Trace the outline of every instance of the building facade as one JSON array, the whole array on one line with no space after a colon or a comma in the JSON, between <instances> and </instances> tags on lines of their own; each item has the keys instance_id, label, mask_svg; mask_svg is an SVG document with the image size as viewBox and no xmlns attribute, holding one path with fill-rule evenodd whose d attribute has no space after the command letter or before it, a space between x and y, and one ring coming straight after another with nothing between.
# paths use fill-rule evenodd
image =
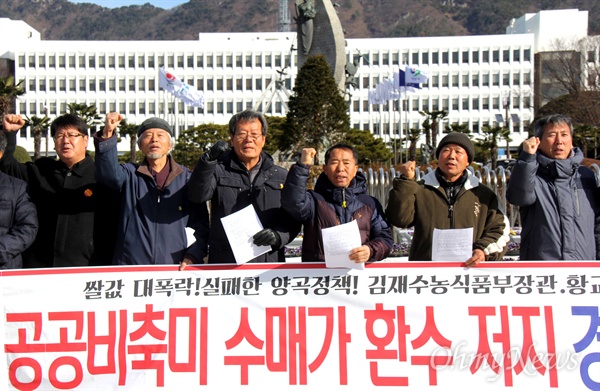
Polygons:
<instances>
[{"instance_id":1,"label":"building facade","mask_svg":"<svg viewBox=\"0 0 600 391\"><path fill-rule=\"evenodd\" d=\"M21 115L54 117L65 113L68 103L83 103L96 106L100 114L118 110L132 124L153 116L162 117L174 125L177 132L205 123L226 124L232 114L247 108L258 108L268 115L281 116L286 115L286 106L276 89L291 93L297 72L296 34L287 32L255 33L200 33L197 41L44 41L38 32L23 22L0 18L0 31L9 31L13 39L0 41L0 59L14 63L15 80L23 80L26 94L18 98L16 112ZM466 124L476 137L486 126L508 126L512 132L512 145L516 148L527 136L527 127L534 117L534 61L538 31L507 30L507 35L362 39L347 39L347 61L359 65L355 77L359 88L346 92L352 127L370 131L387 142L401 139L408 129L421 127L424 117L420 111L448 110L448 115L439 131L452 124ZM400 99L377 105L369 104L368 91L386 78L390 78L406 64L414 65L430 73L429 81L423 88ZM158 87L158 69L163 66L179 78L203 92L205 101L203 109L186 106ZM33 152L33 136L22 130L20 145ZM129 142L119 143L119 150L128 150Z\"/></svg>"}]
</instances>

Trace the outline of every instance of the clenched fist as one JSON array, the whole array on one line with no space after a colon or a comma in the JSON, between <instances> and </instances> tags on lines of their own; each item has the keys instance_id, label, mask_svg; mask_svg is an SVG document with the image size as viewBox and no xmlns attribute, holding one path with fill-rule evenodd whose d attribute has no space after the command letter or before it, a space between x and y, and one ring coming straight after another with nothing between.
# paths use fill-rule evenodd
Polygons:
<instances>
[{"instance_id":1,"label":"clenched fist","mask_svg":"<svg viewBox=\"0 0 600 391\"><path fill-rule=\"evenodd\" d=\"M21 116L21 115L12 114L8 114L4 116L3 123L3 127L4 131L13 132L18 130L25 125L25 121Z\"/></svg>"},{"instance_id":2,"label":"clenched fist","mask_svg":"<svg viewBox=\"0 0 600 391\"><path fill-rule=\"evenodd\" d=\"M523 151L526 153L531 154L535 154L537 150L540 143L540 141L538 137L531 137L523 142L522 147L523 145Z\"/></svg>"},{"instance_id":3,"label":"clenched fist","mask_svg":"<svg viewBox=\"0 0 600 391\"><path fill-rule=\"evenodd\" d=\"M314 148L303 148L301 153L301 157L300 162L303 164L307 165L311 165L313 164L313 160L317 152Z\"/></svg>"},{"instance_id":4,"label":"clenched fist","mask_svg":"<svg viewBox=\"0 0 600 391\"><path fill-rule=\"evenodd\" d=\"M103 138L111 138L114 133L114 132L119 125L121 121L123 118L119 113L115 112L112 112L106 115L105 124L102 135Z\"/></svg>"},{"instance_id":5,"label":"clenched fist","mask_svg":"<svg viewBox=\"0 0 600 391\"><path fill-rule=\"evenodd\" d=\"M415 176L416 161L408 161L400 166L400 173L409 179L413 179Z\"/></svg>"}]
</instances>

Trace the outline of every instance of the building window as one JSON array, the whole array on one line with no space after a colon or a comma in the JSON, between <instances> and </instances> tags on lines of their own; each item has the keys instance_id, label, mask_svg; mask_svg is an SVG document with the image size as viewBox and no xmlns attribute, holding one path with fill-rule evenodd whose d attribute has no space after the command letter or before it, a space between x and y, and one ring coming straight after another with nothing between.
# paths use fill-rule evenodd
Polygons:
<instances>
[{"instance_id":1,"label":"building window","mask_svg":"<svg viewBox=\"0 0 600 391\"><path fill-rule=\"evenodd\" d=\"M216 57L216 67L219 68L223 68L223 56L222 54L218 54Z\"/></svg>"},{"instance_id":2,"label":"building window","mask_svg":"<svg viewBox=\"0 0 600 391\"><path fill-rule=\"evenodd\" d=\"M516 71L513 75L513 85L520 85L520 74L517 72Z\"/></svg>"},{"instance_id":3,"label":"building window","mask_svg":"<svg viewBox=\"0 0 600 391\"><path fill-rule=\"evenodd\" d=\"M148 111L150 115L156 115L156 106L155 102L149 102L148 105Z\"/></svg>"},{"instance_id":4,"label":"building window","mask_svg":"<svg viewBox=\"0 0 600 391\"><path fill-rule=\"evenodd\" d=\"M75 78L70 78L69 81L69 91L76 91L76 82Z\"/></svg>"},{"instance_id":5,"label":"building window","mask_svg":"<svg viewBox=\"0 0 600 391\"><path fill-rule=\"evenodd\" d=\"M125 79L123 78L119 78L119 91L124 92L125 90Z\"/></svg>"},{"instance_id":6,"label":"building window","mask_svg":"<svg viewBox=\"0 0 600 391\"><path fill-rule=\"evenodd\" d=\"M46 91L46 80L43 78L39 80L39 90L43 92L44 91Z\"/></svg>"},{"instance_id":7,"label":"building window","mask_svg":"<svg viewBox=\"0 0 600 391\"><path fill-rule=\"evenodd\" d=\"M223 91L223 80L222 78L218 78L217 80L216 89L218 91Z\"/></svg>"},{"instance_id":8,"label":"building window","mask_svg":"<svg viewBox=\"0 0 600 391\"><path fill-rule=\"evenodd\" d=\"M194 66L194 59L192 55L188 55L187 58L187 67L189 68L193 68Z\"/></svg>"},{"instance_id":9,"label":"building window","mask_svg":"<svg viewBox=\"0 0 600 391\"><path fill-rule=\"evenodd\" d=\"M184 66L184 56L182 55L178 55L177 58L177 65L179 68L183 68Z\"/></svg>"},{"instance_id":10,"label":"building window","mask_svg":"<svg viewBox=\"0 0 600 391\"><path fill-rule=\"evenodd\" d=\"M252 56L250 54L246 54L245 57L245 67L250 68L252 67Z\"/></svg>"},{"instance_id":11,"label":"building window","mask_svg":"<svg viewBox=\"0 0 600 391\"><path fill-rule=\"evenodd\" d=\"M98 63L100 64L98 64L100 68L105 68L106 64L105 62L105 58L104 55L100 55L98 58Z\"/></svg>"},{"instance_id":12,"label":"building window","mask_svg":"<svg viewBox=\"0 0 600 391\"><path fill-rule=\"evenodd\" d=\"M479 51L473 51L472 54L472 63L479 63Z\"/></svg>"},{"instance_id":13,"label":"building window","mask_svg":"<svg viewBox=\"0 0 600 391\"><path fill-rule=\"evenodd\" d=\"M56 60L54 54L53 54L48 57L48 63L50 68L55 68L56 66Z\"/></svg>"},{"instance_id":14,"label":"building window","mask_svg":"<svg viewBox=\"0 0 600 391\"><path fill-rule=\"evenodd\" d=\"M513 61L516 62L520 62L520 49L517 49L513 50Z\"/></svg>"},{"instance_id":15,"label":"building window","mask_svg":"<svg viewBox=\"0 0 600 391\"><path fill-rule=\"evenodd\" d=\"M40 68L45 68L46 64L45 57L44 55L40 55L38 60L38 64Z\"/></svg>"},{"instance_id":16,"label":"building window","mask_svg":"<svg viewBox=\"0 0 600 391\"><path fill-rule=\"evenodd\" d=\"M66 92L66 79L64 78L60 78L59 81L59 90L62 92Z\"/></svg>"},{"instance_id":17,"label":"building window","mask_svg":"<svg viewBox=\"0 0 600 391\"><path fill-rule=\"evenodd\" d=\"M29 67L31 68L35 68L36 65L35 61L35 57L34 55L30 55L29 58Z\"/></svg>"},{"instance_id":18,"label":"building window","mask_svg":"<svg viewBox=\"0 0 600 391\"><path fill-rule=\"evenodd\" d=\"M418 53L412 53L412 64L416 65L419 64L419 58Z\"/></svg>"},{"instance_id":19,"label":"building window","mask_svg":"<svg viewBox=\"0 0 600 391\"><path fill-rule=\"evenodd\" d=\"M243 89L243 80L240 76L239 78L236 78L236 91L242 91Z\"/></svg>"},{"instance_id":20,"label":"building window","mask_svg":"<svg viewBox=\"0 0 600 391\"><path fill-rule=\"evenodd\" d=\"M227 54L225 59L226 61L225 65L229 68L233 67L233 58L232 54Z\"/></svg>"},{"instance_id":21,"label":"building window","mask_svg":"<svg viewBox=\"0 0 600 391\"><path fill-rule=\"evenodd\" d=\"M238 68L242 68L243 66L242 56L241 54L237 54L236 57L236 62L235 66Z\"/></svg>"},{"instance_id":22,"label":"building window","mask_svg":"<svg viewBox=\"0 0 600 391\"><path fill-rule=\"evenodd\" d=\"M482 100L482 110L489 110L489 99L488 97L484 97Z\"/></svg>"},{"instance_id":23,"label":"building window","mask_svg":"<svg viewBox=\"0 0 600 391\"><path fill-rule=\"evenodd\" d=\"M60 55L59 58L59 67L61 68L65 68L66 66L66 59L65 55Z\"/></svg>"},{"instance_id":24,"label":"building window","mask_svg":"<svg viewBox=\"0 0 600 391\"><path fill-rule=\"evenodd\" d=\"M463 51L462 54L462 63L467 64L469 61L469 52L467 51Z\"/></svg>"},{"instance_id":25,"label":"building window","mask_svg":"<svg viewBox=\"0 0 600 391\"><path fill-rule=\"evenodd\" d=\"M76 64L76 59L75 55L70 55L69 58L69 68L75 68Z\"/></svg>"},{"instance_id":26,"label":"building window","mask_svg":"<svg viewBox=\"0 0 600 391\"><path fill-rule=\"evenodd\" d=\"M145 102L138 102L138 113L141 114L146 114Z\"/></svg>"},{"instance_id":27,"label":"building window","mask_svg":"<svg viewBox=\"0 0 600 391\"><path fill-rule=\"evenodd\" d=\"M128 80L128 85L129 91L136 91L136 82L135 78L132 78Z\"/></svg>"},{"instance_id":28,"label":"building window","mask_svg":"<svg viewBox=\"0 0 600 391\"><path fill-rule=\"evenodd\" d=\"M84 55L80 55L79 58L78 64L79 68L85 68L85 57Z\"/></svg>"},{"instance_id":29,"label":"building window","mask_svg":"<svg viewBox=\"0 0 600 391\"><path fill-rule=\"evenodd\" d=\"M85 79L80 79L79 82L79 91L86 91L86 83Z\"/></svg>"},{"instance_id":30,"label":"building window","mask_svg":"<svg viewBox=\"0 0 600 391\"><path fill-rule=\"evenodd\" d=\"M140 78L138 81L138 91L142 91L142 92L146 90L145 87L145 78Z\"/></svg>"},{"instance_id":31,"label":"building window","mask_svg":"<svg viewBox=\"0 0 600 391\"><path fill-rule=\"evenodd\" d=\"M452 110L457 111L459 110L459 99L457 98L452 98Z\"/></svg>"},{"instance_id":32,"label":"building window","mask_svg":"<svg viewBox=\"0 0 600 391\"><path fill-rule=\"evenodd\" d=\"M202 54L198 54L196 58L196 66L199 68L203 68L204 66L204 59Z\"/></svg>"},{"instance_id":33,"label":"building window","mask_svg":"<svg viewBox=\"0 0 600 391\"><path fill-rule=\"evenodd\" d=\"M489 63L489 50L484 50L482 53L482 62L485 63Z\"/></svg>"},{"instance_id":34,"label":"building window","mask_svg":"<svg viewBox=\"0 0 600 391\"><path fill-rule=\"evenodd\" d=\"M510 73L508 72L504 72L503 75L503 86L509 86L510 84Z\"/></svg>"},{"instance_id":35,"label":"building window","mask_svg":"<svg viewBox=\"0 0 600 391\"><path fill-rule=\"evenodd\" d=\"M452 54L452 64L458 64L459 62L459 52L457 51L453 51Z\"/></svg>"},{"instance_id":36,"label":"building window","mask_svg":"<svg viewBox=\"0 0 600 391\"><path fill-rule=\"evenodd\" d=\"M96 82L95 78L91 78L88 83L89 87L89 91L96 91Z\"/></svg>"},{"instance_id":37,"label":"building window","mask_svg":"<svg viewBox=\"0 0 600 391\"><path fill-rule=\"evenodd\" d=\"M469 99L467 98L462 98L462 110L469 110Z\"/></svg>"},{"instance_id":38,"label":"building window","mask_svg":"<svg viewBox=\"0 0 600 391\"><path fill-rule=\"evenodd\" d=\"M168 55L167 58L167 63L169 68L173 68L174 66L174 55Z\"/></svg>"},{"instance_id":39,"label":"building window","mask_svg":"<svg viewBox=\"0 0 600 391\"><path fill-rule=\"evenodd\" d=\"M212 55L208 55L206 58L206 66L210 68L214 67L213 66L213 63L214 59Z\"/></svg>"},{"instance_id":40,"label":"building window","mask_svg":"<svg viewBox=\"0 0 600 391\"><path fill-rule=\"evenodd\" d=\"M435 51L433 52L432 53L432 64L439 64L439 52Z\"/></svg>"},{"instance_id":41,"label":"building window","mask_svg":"<svg viewBox=\"0 0 600 391\"><path fill-rule=\"evenodd\" d=\"M452 77L452 87L458 87L459 85L459 75L457 74L453 74Z\"/></svg>"},{"instance_id":42,"label":"building window","mask_svg":"<svg viewBox=\"0 0 600 391\"><path fill-rule=\"evenodd\" d=\"M429 64L429 52L423 52L422 55L422 64Z\"/></svg>"},{"instance_id":43,"label":"building window","mask_svg":"<svg viewBox=\"0 0 600 391\"><path fill-rule=\"evenodd\" d=\"M509 62L510 60L510 50L508 49L504 49L503 52L503 62Z\"/></svg>"},{"instance_id":44,"label":"building window","mask_svg":"<svg viewBox=\"0 0 600 391\"><path fill-rule=\"evenodd\" d=\"M114 78L110 78L112 79L109 79L109 91L116 91L116 80Z\"/></svg>"},{"instance_id":45,"label":"building window","mask_svg":"<svg viewBox=\"0 0 600 391\"><path fill-rule=\"evenodd\" d=\"M148 58L148 67L150 68L154 68L155 66L155 59L153 55L150 55Z\"/></svg>"},{"instance_id":46,"label":"building window","mask_svg":"<svg viewBox=\"0 0 600 391\"><path fill-rule=\"evenodd\" d=\"M50 79L49 80L49 91L54 92L56 92L56 79L52 78Z\"/></svg>"},{"instance_id":47,"label":"building window","mask_svg":"<svg viewBox=\"0 0 600 391\"><path fill-rule=\"evenodd\" d=\"M35 92L36 90L36 79L34 78L30 78L29 81L29 91L31 91Z\"/></svg>"},{"instance_id":48,"label":"building window","mask_svg":"<svg viewBox=\"0 0 600 391\"><path fill-rule=\"evenodd\" d=\"M211 78L210 78L206 80L206 87L207 91L213 91L214 89L214 80Z\"/></svg>"},{"instance_id":49,"label":"building window","mask_svg":"<svg viewBox=\"0 0 600 391\"><path fill-rule=\"evenodd\" d=\"M99 91L103 92L106 91L106 79L104 78L100 78L99 81Z\"/></svg>"},{"instance_id":50,"label":"building window","mask_svg":"<svg viewBox=\"0 0 600 391\"><path fill-rule=\"evenodd\" d=\"M530 62L531 52L531 50L529 49L525 49L524 52L524 56L523 54L524 60L524 61L529 62Z\"/></svg>"},{"instance_id":51,"label":"building window","mask_svg":"<svg viewBox=\"0 0 600 391\"><path fill-rule=\"evenodd\" d=\"M149 79L148 77L148 91L155 91L155 79L154 77L150 77Z\"/></svg>"},{"instance_id":52,"label":"building window","mask_svg":"<svg viewBox=\"0 0 600 391\"><path fill-rule=\"evenodd\" d=\"M491 86L490 85L490 82L489 73L483 73L482 78L482 86L487 87Z\"/></svg>"},{"instance_id":53,"label":"building window","mask_svg":"<svg viewBox=\"0 0 600 391\"><path fill-rule=\"evenodd\" d=\"M472 76L472 86L475 87L479 87L479 75L478 73L474 73Z\"/></svg>"},{"instance_id":54,"label":"building window","mask_svg":"<svg viewBox=\"0 0 600 391\"><path fill-rule=\"evenodd\" d=\"M125 57L124 55L120 55L118 58L118 64L119 68L125 68Z\"/></svg>"},{"instance_id":55,"label":"building window","mask_svg":"<svg viewBox=\"0 0 600 391\"><path fill-rule=\"evenodd\" d=\"M499 50L493 50L493 62L500 62L500 54Z\"/></svg>"},{"instance_id":56,"label":"building window","mask_svg":"<svg viewBox=\"0 0 600 391\"><path fill-rule=\"evenodd\" d=\"M89 57L88 58L88 67L91 68L95 68L96 66L96 60L94 56L93 55Z\"/></svg>"},{"instance_id":57,"label":"building window","mask_svg":"<svg viewBox=\"0 0 600 391\"><path fill-rule=\"evenodd\" d=\"M116 56L112 55L110 56L109 56L108 60L109 68L115 68L115 57Z\"/></svg>"},{"instance_id":58,"label":"building window","mask_svg":"<svg viewBox=\"0 0 600 391\"><path fill-rule=\"evenodd\" d=\"M138 55L138 67L141 68L145 68L145 59L144 55Z\"/></svg>"}]
</instances>

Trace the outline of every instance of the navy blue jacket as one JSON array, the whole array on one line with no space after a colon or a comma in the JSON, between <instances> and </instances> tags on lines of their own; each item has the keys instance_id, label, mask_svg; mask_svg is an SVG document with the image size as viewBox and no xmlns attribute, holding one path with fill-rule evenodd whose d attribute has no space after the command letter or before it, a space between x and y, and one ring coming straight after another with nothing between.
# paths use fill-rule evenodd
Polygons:
<instances>
[{"instance_id":1,"label":"navy blue jacket","mask_svg":"<svg viewBox=\"0 0 600 391\"><path fill-rule=\"evenodd\" d=\"M37 218L36 207L31 201L29 195L26 190L28 185L23 181L4 174L0 172L0 269L13 269L22 267L22 257L21 253L33 243L37 232Z\"/></svg>"},{"instance_id":2,"label":"navy blue jacket","mask_svg":"<svg viewBox=\"0 0 600 391\"><path fill-rule=\"evenodd\" d=\"M176 163L169 155L171 169L163 191L158 189L145 160L141 165L131 163L119 164L117 154L117 135L105 140L94 136L96 148L96 177L98 181L121 193L121 209L117 241L114 259L115 264L137 265L160 264L177 264L183 260L185 254L189 254L199 263L206 255L206 241L208 233L208 211L205 204L191 204L187 198L187 185L191 172L186 168ZM193 228L196 240L188 249L185 227Z\"/></svg>"},{"instance_id":3,"label":"navy blue jacket","mask_svg":"<svg viewBox=\"0 0 600 391\"><path fill-rule=\"evenodd\" d=\"M304 224L304 234L302 246L302 261L324 261L324 252L321 229L357 220L361 237L361 245L367 245L371 250L371 257L368 261L378 261L388 257L393 244L391 229L384 217L383 208L377 200L366 193L366 181L362 172L358 172L347 188L336 187L332 184L324 173L319 176L313 192L305 188L309 177L309 167L301 163L297 163L291 168L286 181L282 197L282 207L297 220Z\"/></svg>"}]
</instances>

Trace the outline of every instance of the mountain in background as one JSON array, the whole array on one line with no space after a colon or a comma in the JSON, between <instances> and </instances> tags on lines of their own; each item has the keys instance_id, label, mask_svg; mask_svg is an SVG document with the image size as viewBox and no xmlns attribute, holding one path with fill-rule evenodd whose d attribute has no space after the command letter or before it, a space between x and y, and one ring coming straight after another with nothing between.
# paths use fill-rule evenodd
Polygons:
<instances>
[{"instance_id":1,"label":"mountain in background","mask_svg":"<svg viewBox=\"0 0 600 391\"><path fill-rule=\"evenodd\" d=\"M166 10L149 5L124 7L111 9L91 4L77 4L62 0L0 0L0 17L24 21L39 31L45 40L197 40L199 32L254 32L277 31L279 2L275 0L191 0L170 10ZM368 38L470 35L502 34L512 18L519 18L524 14L546 10L576 8L589 11L588 35L600 35L600 0L425 0L333 0L348 38ZM290 0L289 6L292 23L290 27L294 30L294 1Z\"/></svg>"}]
</instances>

